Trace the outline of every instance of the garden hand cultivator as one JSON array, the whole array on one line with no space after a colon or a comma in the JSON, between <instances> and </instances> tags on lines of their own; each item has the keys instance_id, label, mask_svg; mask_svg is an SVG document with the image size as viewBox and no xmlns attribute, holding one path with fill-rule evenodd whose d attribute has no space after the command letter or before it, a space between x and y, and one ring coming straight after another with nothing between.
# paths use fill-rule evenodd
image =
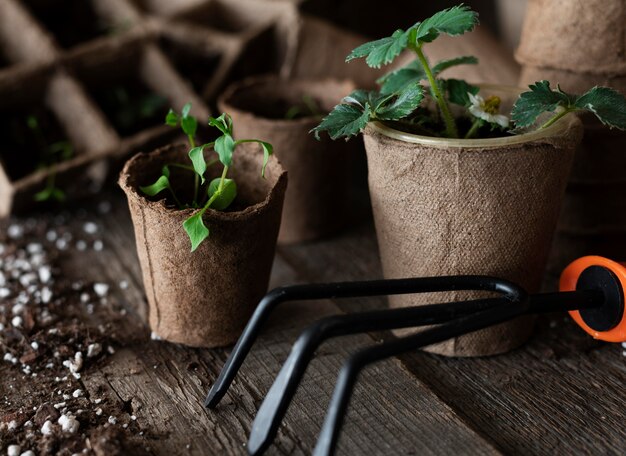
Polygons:
<instances>
[{"instance_id":1,"label":"garden hand cultivator","mask_svg":"<svg viewBox=\"0 0 626 456\"><path fill-rule=\"evenodd\" d=\"M584 257L570 264L563 272L560 283L560 292L528 295L522 288L506 280L483 276L455 276L301 285L278 288L267 294L258 306L208 395L204 406L214 409L227 391L270 313L281 303L300 300L330 299L465 290L478 290L499 293L501 297L325 317L310 326L300 336L270 389L258 412L253 424L247 448L250 455L262 454L271 444L300 382L316 350L326 339L364 332L424 326L437 325L422 332L365 348L351 355L341 368L314 454L320 456L333 455L352 391L360 372L370 364L412 350L495 325L523 315L562 311L569 311L574 320L588 333L598 339L614 342L626 342L626 317L624 311L624 290L626 286L626 266L601 257Z\"/></svg>"}]
</instances>

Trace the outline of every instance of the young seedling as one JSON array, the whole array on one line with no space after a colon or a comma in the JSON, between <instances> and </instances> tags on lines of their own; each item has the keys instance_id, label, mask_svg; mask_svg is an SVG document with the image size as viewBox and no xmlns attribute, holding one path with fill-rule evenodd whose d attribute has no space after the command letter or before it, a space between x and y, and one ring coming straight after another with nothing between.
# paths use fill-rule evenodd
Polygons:
<instances>
[{"instance_id":1,"label":"young seedling","mask_svg":"<svg viewBox=\"0 0 626 456\"><path fill-rule=\"evenodd\" d=\"M56 186L57 164L67 160L73 156L74 152L72 145L67 141L59 141L49 144L47 142L38 120L36 116L30 116L26 118L26 123L31 133L40 145L41 153L36 169L48 169L48 175L46 187L42 190L34 195L35 201L41 202L53 200L59 202L65 201L66 197L65 192Z\"/></svg>"},{"instance_id":2,"label":"young seedling","mask_svg":"<svg viewBox=\"0 0 626 456\"><path fill-rule=\"evenodd\" d=\"M218 129L221 134L215 141L200 145L196 145L196 136L198 124L197 119L190 114L191 108L191 103L187 103L179 114L171 109L166 116L166 124L172 127L180 127L188 138L190 149L188 154L191 164L172 163L163 167L161 176L153 184L140 188L147 196L154 196L165 190L169 191L178 209L198 209L195 213L184 221L183 227L190 240L192 253L209 236L210 232L203 222L203 216L209 208L222 211L228 208L233 202L237 195L237 186L235 180L227 177L228 173L232 166L232 157L238 145L251 142L260 144L264 154L261 176L265 178L265 169L273 150L272 145L266 142L255 139L234 140L232 119L228 114L224 113L217 118L209 117L208 125ZM170 167L181 169L193 173L194 185L193 198L187 202L180 199L170 181ZM222 169L220 177L214 179L208 182L205 177L208 168L221 163ZM217 158L207 161L205 155L207 151L216 153Z\"/></svg>"},{"instance_id":3,"label":"young seedling","mask_svg":"<svg viewBox=\"0 0 626 456\"><path fill-rule=\"evenodd\" d=\"M357 135L371 121L380 121L401 129L426 135L468 139L492 134L490 130L495 130L500 136L522 132L533 124L543 112L556 112L555 116L539 128L545 128L570 112L589 110L598 116L602 122L612 127L626 129L626 99L616 91L602 87L595 87L582 96L568 95L560 89L551 90L547 81L541 81L530 87L532 91L521 94L510 115L515 128L510 129L509 117L500 113L501 99L494 95L484 98L478 94L479 88L459 79L442 79L439 74L454 66L479 63L475 56L461 56L431 64L424 53L424 47L442 35L458 36L470 31L478 24L478 14L463 4L441 11L405 30L399 28L389 37L366 43L356 48L347 56L346 62L362 57L370 67L377 68L391 63L405 50L415 53L415 59L403 67L387 73L377 81L380 89L372 91L357 90L346 96L312 132L319 140L319 133L325 130L332 139ZM451 105L455 105L464 115L455 117ZM437 110L429 109L428 100L433 100ZM421 85L424 80L428 85Z\"/></svg>"}]
</instances>

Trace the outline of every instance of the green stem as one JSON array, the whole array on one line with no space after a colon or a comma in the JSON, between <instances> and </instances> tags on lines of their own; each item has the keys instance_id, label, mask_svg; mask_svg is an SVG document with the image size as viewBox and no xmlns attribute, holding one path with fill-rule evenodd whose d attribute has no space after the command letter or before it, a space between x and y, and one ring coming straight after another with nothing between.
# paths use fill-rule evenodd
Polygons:
<instances>
[{"instance_id":1,"label":"green stem","mask_svg":"<svg viewBox=\"0 0 626 456\"><path fill-rule=\"evenodd\" d=\"M564 109L564 110L558 113L552 117L537 129L541 130L546 128L552 125L560 119L566 115L572 112L576 111L576 109Z\"/></svg>"},{"instance_id":2,"label":"green stem","mask_svg":"<svg viewBox=\"0 0 626 456\"><path fill-rule=\"evenodd\" d=\"M195 172L194 168L192 166L180 164L178 163L171 163L166 166L170 167L174 167L179 168L193 172Z\"/></svg>"},{"instance_id":3,"label":"green stem","mask_svg":"<svg viewBox=\"0 0 626 456\"><path fill-rule=\"evenodd\" d=\"M473 137L476 133L482 124L482 119L477 118L473 123L471 127L467 133L464 137L464 139L469 139Z\"/></svg>"},{"instance_id":4,"label":"green stem","mask_svg":"<svg viewBox=\"0 0 626 456\"><path fill-rule=\"evenodd\" d=\"M228 166L224 166L224 167L220 180L216 194L221 192L223 189L224 181L226 177L229 168Z\"/></svg>"},{"instance_id":5,"label":"green stem","mask_svg":"<svg viewBox=\"0 0 626 456\"><path fill-rule=\"evenodd\" d=\"M442 94L439 86L424 54L421 49L421 45L413 45L412 48L415 52L423 68L431 87L432 92L439 107L446 126L446 136L453 138L458 138L458 130L456 124L445 99Z\"/></svg>"},{"instance_id":6,"label":"green stem","mask_svg":"<svg viewBox=\"0 0 626 456\"><path fill-rule=\"evenodd\" d=\"M177 204L178 208L182 210L183 208L183 206L177 197L175 193L173 188L170 186L168 186L169 189L176 204Z\"/></svg>"},{"instance_id":7,"label":"green stem","mask_svg":"<svg viewBox=\"0 0 626 456\"><path fill-rule=\"evenodd\" d=\"M193 202L194 206L197 206L197 202L198 194L199 190L200 176L196 173L194 177L194 193ZM192 149L196 147L195 141L193 136L192 135L188 135L188 139L191 147Z\"/></svg>"}]
</instances>

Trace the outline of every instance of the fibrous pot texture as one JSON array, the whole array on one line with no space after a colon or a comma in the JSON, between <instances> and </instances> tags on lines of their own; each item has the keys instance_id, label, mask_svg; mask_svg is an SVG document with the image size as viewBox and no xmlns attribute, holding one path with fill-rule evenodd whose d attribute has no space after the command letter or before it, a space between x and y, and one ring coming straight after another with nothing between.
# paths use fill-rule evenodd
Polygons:
<instances>
[{"instance_id":1,"label":"fibrous pot texture","mask_svg":"<svg viewBox=\"0 0 626 456\"><path fill-rule=\"evenodd\" d=\"M181 145L164 147L148 154L138 154L126 163L118 181L127 195L135 232L138 254L150 309L149 320L151 329L163 339L192 346L213 347L228 345L236 340L256 305L266 292L273 260L287 178L286 172L273 156L267 167L265 180L261 176L262 154L257 145L245 144L237 148L229 177L234 178L238 187L238 195L231 209L224 212L208 209L204 216L204 222L210 231L210 236L193 253L182 224L195 210L179 210L162 197L147 198L138 187L154 182L160 174L162 166L171 163L186 163L188 147ZM171 181L175 184L185 177L184 182L194 182L188 172L185 176L175 175L172 168ZM218 177L222 169L214 165L208 173L210 179ZM182 185L178 189L183 195L186 189Z\"/></svg>"}]
</instances>

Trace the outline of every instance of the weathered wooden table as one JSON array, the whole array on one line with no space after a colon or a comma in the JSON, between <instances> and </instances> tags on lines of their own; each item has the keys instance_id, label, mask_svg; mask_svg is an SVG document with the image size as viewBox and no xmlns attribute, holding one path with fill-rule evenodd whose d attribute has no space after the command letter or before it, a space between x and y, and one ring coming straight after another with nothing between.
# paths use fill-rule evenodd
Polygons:
<instances>
[{"instance_id":1,"label":"weathered wooden table","mask_svg":"<svg viewBox=\"0 0 626 456\"><path fill-rule=\"evenodd\" d=\"M626 429L623 410L626 399L626 362L620 346L595 342L562 315L541 316L534 337L524 347L502 356L479 359L448 359L417 351L370 367L361 377L353 397L339 445L340 455L412 454L598 454L626 452ZM281 307L266 327L221 405L214 412L203 409L203 398L228 357L229 349L192 349L151 339L145 321L146 305L127 206L120 190L113 190L102 197L113 205L104 215L93 208L67 220L79 232L86 220L95 220L104 249L66 250L55 263L58 275L70 281L111 283L107 296L123 310L113 322L119 343L114 353L84 370L80 382L90 406L119 404L117 422L132 423L133 436L150 453L160 455L193 454L245 454L245 444L254 415L299 332L314 319L331 314L383 308L386 300L380 298L294 303ZM305 245L278 248L270 285L381 278L374 227L367 219L334 238ZM393 336L381 333L330 340L320 348L285 419L270 454L309 454L315 443L341 362L354 350ZM0 413L16 411L37 385L37 379L24 375L9 363L0 364ZM508 59L506 64L480 66L475 76L483 80L513 81L517 70ZM448 45L441 54L459 55L468 50ZM4 433L0 448L10 444L10 433ZM81 433L95 423L81 422ZM554 278L547 278L546 284L554 284ZM486 51L486 60L495 58Z\"/></svg>"}]
</instances>

